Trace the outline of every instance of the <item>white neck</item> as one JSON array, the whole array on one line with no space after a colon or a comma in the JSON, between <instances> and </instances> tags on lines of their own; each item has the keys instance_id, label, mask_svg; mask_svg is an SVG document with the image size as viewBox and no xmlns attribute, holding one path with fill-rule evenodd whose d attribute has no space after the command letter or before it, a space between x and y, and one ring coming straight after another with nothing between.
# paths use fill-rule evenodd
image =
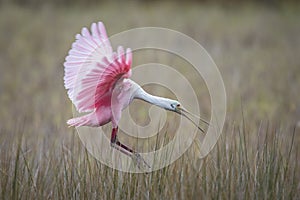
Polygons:
<instances>
[{"instance_id":1,"label":"white neck","mask_svg":"<svg viewBox=\"0 0 300 200\"><path fill-rule=\"evenodd\" d=\"M170 105L173 100L167 98L155 96L150 94L146 92L139 86L136 89L134 96L134 98L143 100L151 104L153 104L162 108L170 110Z\"/></svg>"}]
</instances>

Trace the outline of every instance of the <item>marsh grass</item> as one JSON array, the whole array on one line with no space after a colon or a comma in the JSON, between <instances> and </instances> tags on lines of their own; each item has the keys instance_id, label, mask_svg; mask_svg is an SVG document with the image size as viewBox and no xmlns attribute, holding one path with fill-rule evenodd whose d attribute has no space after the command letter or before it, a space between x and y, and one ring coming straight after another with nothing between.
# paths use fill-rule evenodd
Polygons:
<instances>
[{"instance_id":1,"label":"marsh grass","mask_svg":"<svg viewBox=\"0 0 300 200\"><path fill-rule=\"evenodd\" d=\"M263 123L252 132L243 125L231 125L221 137L216 147L210 155L196 164L197 159L192 154L191 150L170 166L147 174L134 174L121 172L108 167L98 161L86 151L75 132L65 143L58 143L49 148L51 142L45 137L41 143L28 147L24 135L8 140L2 140L0 152L1 156L0 170L1 174L0 185L0 191L1 199L115 199L196 199L201 198L220 199L299 199L299 162L299 149L296 144L296 130L292 128L284 130L272 127L266 123ZM283 134L290 136L283 138Z\"/></svg>"}]
</instances>

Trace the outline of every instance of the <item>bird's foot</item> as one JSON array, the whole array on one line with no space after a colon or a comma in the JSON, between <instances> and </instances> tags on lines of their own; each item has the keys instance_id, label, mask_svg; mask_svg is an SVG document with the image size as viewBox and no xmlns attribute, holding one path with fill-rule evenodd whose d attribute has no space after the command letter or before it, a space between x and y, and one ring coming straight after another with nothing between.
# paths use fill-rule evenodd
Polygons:
<instances>
[{"instance_id":1,"label":"bird's foot","mask_svg":"<svg viewBox=\"0 0 300 200\"><path fill-rule=\"evenodd\" d=\"M134 162L138 167L141 170L151 169L150 165L146 162L140 154L135 152L136 153L133 153L131 157Z\"/></svg>"}]
</instances>

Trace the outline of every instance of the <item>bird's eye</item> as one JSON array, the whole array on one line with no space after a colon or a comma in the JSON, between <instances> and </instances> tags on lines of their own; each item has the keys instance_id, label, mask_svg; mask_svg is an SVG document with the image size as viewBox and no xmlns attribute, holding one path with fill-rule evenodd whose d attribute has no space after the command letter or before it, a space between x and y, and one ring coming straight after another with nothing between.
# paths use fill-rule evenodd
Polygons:
<instances>
[{"instance_id":1,"label":"bird's eye","mask_svg":"<svg viewBox=\"0 0 300 200\"><path fill-rule=\"evenodd\" d=\"M174 104L171 104L171 107L174 108L175 107Z\"/></svg>"},{"instance_id":2,"label":"bird's eye","mask_svg":"<svg viewBox=\"0 0 300 200\"><path fill-rule=\"evenodd\" d=\"M177 104L177 108L181 107L180 106L180 104Z\"/></svg>"}]
</instances>

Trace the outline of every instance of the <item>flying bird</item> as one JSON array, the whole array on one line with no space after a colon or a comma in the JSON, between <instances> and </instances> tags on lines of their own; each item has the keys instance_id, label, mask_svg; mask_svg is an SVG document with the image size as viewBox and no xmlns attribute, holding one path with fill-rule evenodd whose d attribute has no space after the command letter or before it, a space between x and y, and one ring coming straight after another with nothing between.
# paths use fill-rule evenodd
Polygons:
<instances>
[{"instance_id":1,"label":"flying bird","mask_svg":"<svg viewBox=\"0 0 300 200\"><path fill-rule=\"evenodd\" d=\"M135 99L140 99L165 109L182 115L188 119L203 132L205 131L197 125L187 114L193 115L184 109L178 101L162 97L155 96L148 93L141 87L131 79L132 52L130 48L125 49L120 45L115 53L112 48L104 26L102 22L91 24L91 33L85 26L80 33L76 35L76 39L68 53L64 63L64 85L68 92L68 95L78 112L89 112L88 114L67 120L67 125L78 127L82 126L99 127L110 122L112 123L112 131L110 140L112 147L135 159L139 163L143 163L150 167L136 151L120 142L117 137L118 129L118 124L120 120L122 111ZM199 119L207 124L206 120Z\"/></svg>"}]
</instances>

